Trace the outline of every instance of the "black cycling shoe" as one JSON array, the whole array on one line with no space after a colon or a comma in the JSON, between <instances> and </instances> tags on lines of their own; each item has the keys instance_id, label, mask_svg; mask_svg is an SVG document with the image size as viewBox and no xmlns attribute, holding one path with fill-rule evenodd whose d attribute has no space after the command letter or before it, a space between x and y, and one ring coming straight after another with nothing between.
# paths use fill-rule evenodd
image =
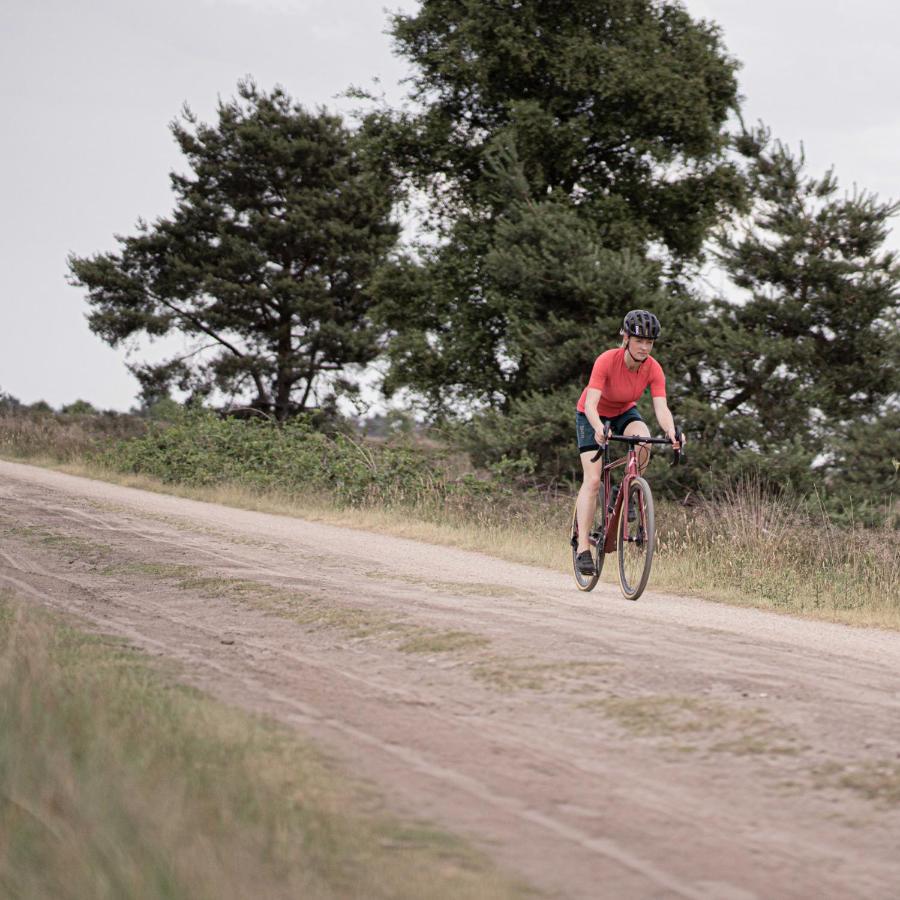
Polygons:
<instances>
[{"instance_id":1,"label":"black cycling shoe","mask_svg":"<svg viewBox=\"0 0 900 900\"><path fill-rule=\"evenodd\" d=\"M593 558L591 551L587 550L578 554L576 558L576 564L579 574L592 577L595 573L595 567Z\"/></svg>"}]
</instances>

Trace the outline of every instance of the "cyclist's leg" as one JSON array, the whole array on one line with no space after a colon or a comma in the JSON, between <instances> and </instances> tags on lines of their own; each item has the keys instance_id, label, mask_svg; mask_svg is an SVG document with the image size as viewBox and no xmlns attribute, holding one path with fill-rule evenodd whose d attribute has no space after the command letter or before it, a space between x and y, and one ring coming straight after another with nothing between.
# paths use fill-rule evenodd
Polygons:
<instances>
[{"instance_id":1,"label":"cyclist's leg","mask_svg":"<svg viewBox=\"0 0 900 900\"><path fill-rule=\"evenodd\" d=\"M625 436L651 436L649 428L643 420L636 407L633 407L612 421L614 433L621 434ZM649 445L637 446L637 459L639 472L643 473L649 463L650 457L650 450Z\"/></svg>"},{"instance_id":2,"label":"cyclist's leg","mask_svg":"<svg viewBox=\"0 0 900 900\"><path fill-rule=\"evenodd\" d=\"M650 431L645 422L636 420L631 422L625 427L624 436L644 436L649 438L651 436ZM649 445L638 445L637 450L637 459L639 472L643 473L650 461L650 449Z\"/></svg>"},{"instance_id":3,"label":"cyclist's leg","mask_svg":"<svg viewBox=\"0 0 900 900\"><path fill-rule=\"evenodd\" d=\"M602 477L602 458L593 463L589 460L596 454L596 449L584 451L580 454L583 470L583 481L578 496L576 506L576 513L578 524L578 542L577 553L590 549L589 536L595 518L597 499Z\"/></svg>"},{"instance_id":4,"label":"cyclist's leg","mask_svg":"<svg viewBox=\"0 0 900 900\"><path fill-rule=\"evenodd\" d=\"M593 429L584 413L577 413L576 418L576 437L583 470L583 480L576 503L576 516L578 524L578 553L590 549L589 536L596 511L596 504L602 476L602 458L592 464L591 459L599 449Z\"/></svg>"}]
</instances>

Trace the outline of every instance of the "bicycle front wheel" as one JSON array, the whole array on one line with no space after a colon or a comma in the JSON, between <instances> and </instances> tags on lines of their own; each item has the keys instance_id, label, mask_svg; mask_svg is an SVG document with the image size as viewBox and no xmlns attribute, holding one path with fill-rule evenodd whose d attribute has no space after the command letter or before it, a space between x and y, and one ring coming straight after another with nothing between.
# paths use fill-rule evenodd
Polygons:
<instances>
[{"instance_id":1,"label":"bicycle front wheel","mask_svg":"<svg viewBox=\"0 0 900 900\"><path fill-rule=\"evenodd\" d=\"M624 501L619 518L617 547L620 589L627 600L637 600L645 588L649 577L655 546L655 519L653 499L649 484L642 477L636 477L630 482L627 498L628 512L626 516Z\"/></svg>"}]
</instances>

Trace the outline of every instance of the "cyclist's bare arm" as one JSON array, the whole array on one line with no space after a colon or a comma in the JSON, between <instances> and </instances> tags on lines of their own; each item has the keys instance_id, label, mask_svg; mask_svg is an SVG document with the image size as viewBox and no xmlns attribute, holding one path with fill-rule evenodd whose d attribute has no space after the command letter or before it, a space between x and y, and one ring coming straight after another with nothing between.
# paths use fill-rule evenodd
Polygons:
<instances>
[{"instance_id":1,"label":"cyclist's bare arm","mask_svg":"<svg viewBox=\"0 0 900 900\"><path fill-rule=\"evenodd\" d=\"M668 407L666 398L662 397L653 397L652 400L655 416L661 428L666 435L676 448L686 443L683 434L679 443L676 439L676 433L674 419L671 412Z\"/></svg>"}]
</instances>

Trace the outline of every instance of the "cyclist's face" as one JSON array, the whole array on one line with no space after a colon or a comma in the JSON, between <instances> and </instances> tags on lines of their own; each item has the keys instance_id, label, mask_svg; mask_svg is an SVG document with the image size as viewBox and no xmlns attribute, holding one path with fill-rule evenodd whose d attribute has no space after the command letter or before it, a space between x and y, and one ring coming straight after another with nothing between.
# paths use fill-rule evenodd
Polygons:
<instances>
[{"instance_id":1,"label":"cyclist's face","mask_svg":"<svg viewBox=\"0 0 900 900\"><path fill-rule=\"evenodd\" d=\"M644 360L649 356L653 346L654 341L648 338L634 337L630 337L628 344L629 352L633 359L640 361Z\"/></svg>"}]
</instances>

